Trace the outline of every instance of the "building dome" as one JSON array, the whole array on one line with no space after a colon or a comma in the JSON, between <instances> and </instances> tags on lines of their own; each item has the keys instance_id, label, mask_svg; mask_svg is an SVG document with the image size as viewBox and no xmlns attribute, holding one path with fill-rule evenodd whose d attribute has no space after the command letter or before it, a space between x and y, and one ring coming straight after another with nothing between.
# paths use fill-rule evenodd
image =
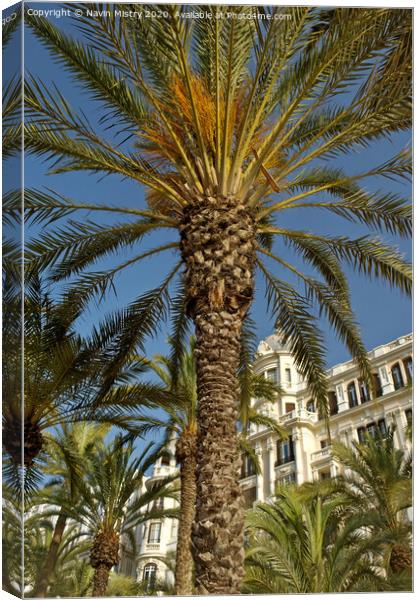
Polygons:
<instances>
[{"instance_id":1,"label":"building dome","mask_svg":"<svg viewBox=\"0 0 419 600\"><path fill-rule=\"evenodd\" d=\"M278 332L270 335L260 342L257 350L257 354L261 355L268 354L274 352L290 352L290 343L283 343L282 335Z\"/></svg>"}]
</instances>

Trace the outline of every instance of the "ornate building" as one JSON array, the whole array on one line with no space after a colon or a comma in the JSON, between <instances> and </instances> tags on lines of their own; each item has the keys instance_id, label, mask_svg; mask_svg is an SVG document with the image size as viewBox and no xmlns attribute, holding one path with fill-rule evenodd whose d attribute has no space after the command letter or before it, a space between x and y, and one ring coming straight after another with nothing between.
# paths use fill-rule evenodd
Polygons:
<instances>
[{"instance_id":1,"label":"ornate building","mask_svg":"<svg viewBox=\"0 0 419 600\"><path fill-rule=\"evenodd\" d=\"M275 403L265 403L260 405L259 411L277 419L289 434L287 439L281 440L264 427L252 425L249 430L249 439L257 454L261 465L261 474L255 474L251 461L244 455L241 478L246 504L249 508L254 502L267 500L273 493L278 483L294 482L300 483L336 476L341 468L332 458L324 420L319 418L305 382L296 368L288 347L281 344L279 336L275 334L268 337L259 344L254 364L255 371L281 385L282 392ZM361 379L356 365L353 360L335 366L328 371L330 417L329 422L331 438L349 445L352 441L362 441L366 433L374 434L391 426L395 426L395 445L400 448L408 448L409 442L406 438L406 428L412 417L412 401L411 386L413 373L412 354L412 335L407 335L374 349L369 354L374 374L375 396L373 400L367 387ZM166 555L175 552L177 520L167 519L161 522L150 522L137 529L138 552L136 560L138 580L147 580L151 585L157 580L170 584L173 580L173 575L164 562ZM152 476L145 485L176 470L173 448L169 455L157 463ZM129 557L131 563L130 575L134 570L134 557ZM129 556L125 555L120 569L125 572L124 562ZM165 508L169 508L173 500L167 498Z\"/></svg>"}]
</instances>

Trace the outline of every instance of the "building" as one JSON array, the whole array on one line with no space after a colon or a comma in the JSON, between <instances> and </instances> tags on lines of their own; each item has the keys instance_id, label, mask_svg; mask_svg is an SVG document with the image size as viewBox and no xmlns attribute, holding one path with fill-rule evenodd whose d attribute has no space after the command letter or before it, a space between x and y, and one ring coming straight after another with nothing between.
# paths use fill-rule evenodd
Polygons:
<instances>
[{"instance_id":1,"label":"building","mask_svg":"<svg viewBox=\"0 0 419 600\"><path fill-rule=\"evenodd\" d=\"M254 365L255 371L281 385L282 393L274 403L252 401L259 406L260 412L276 419L288 431L288 438L281 440L263 426L250 425L249 439L259 458L262 473L256 475L251 461L243 455L241 481L247 508L256 502L267 500L274 492L276 485L288 482L302 483L337 476L341 467L333 460L324 419L319 418L305 382L295 365L288 346L281 343L280 338L276 333L259 343ZM409 442L406 438L406 428L412 417L412 401L411 386L413 374L412 351L412 335L407 335L372 350L369 354L374 375L375 395L373 400L367 387L360 378L356 363L352 360L335 366L328 371L330 416L329 423L331 439L350 445L352 441L362 441L367 433L373 434L379 430L383 431L393 425L395 429L395 445L400 448L408 448ZM173 576L162 560L168 552L175 551L177 522L171 518L161 523L147 523L138 534L140 552L137 556L137 578L141 580L172 582ZM150 481L176 471L176 466L172 451L163 464L161 459L156 465Z\"/></svg>"}]
</instances>

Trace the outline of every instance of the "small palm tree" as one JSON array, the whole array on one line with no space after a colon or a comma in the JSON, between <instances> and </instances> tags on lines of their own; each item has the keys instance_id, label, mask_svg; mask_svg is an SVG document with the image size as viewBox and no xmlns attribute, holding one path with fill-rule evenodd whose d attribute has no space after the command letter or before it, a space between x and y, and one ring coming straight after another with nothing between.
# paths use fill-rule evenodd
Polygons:
<instances>
[{"instance_id":1,"label":"small palm tree","mask_svg":"<svg viewBox=\"0 0 419 600\"><path fill-rule=\"evenodd\" d=\"M243 567L243 505L239 482L240 451L235 428L239 409L237 377L242 326L254 298L256 269L266 281L267 296L277 325L323 414L328 412L324 343L315 318L319 307L358 362L366 382L370 380L369 362L353 312L343 264L409 292L412 271L399 252L376 237L323 235L304 230L306 210L327 211L344 219L361 223L371 230L409 237L411 229L411 211L404 199L393 193L368 189L362 183L372 178L407 177L411 169L410 155L404 148L388 160L353 173L333 160L411 127L411 11L386 9L230 6L228 18L185 19L178 5L146 5L144 9L162 11L165 19L120 19L97 6L96 17L86 13L95 7L81 4L84 15L77 19L78 38L71 37L45 18L26 14L25 19L35 34L92 98L94 114L99 104L104 110L98 126L72 108L62 92L30 77L25 84L25 149L53 160L52 173L87 171L127 177L146 188L145 202L133 208L81 202L38 190L26 190L27 217L50 220L84 210L119 213L125 220L107 226L83 219L53 232L46 231L28 243L27 262L51 267L54 280L77 276L65 295L71 311L81 311L93 297L107 293L120 270L162 253L178 252L178 260L160 285L131 302L119 344L120 361L154 329L171 308L178 317L175 331L181 339L186 312L195 323L198 384L198 505L194 542L198 587L201 593L239 593ZM134 255L110 270L85 272L98 259L138 245ZM292 247L319 276L313 276L284 259L280 243ZM6 214L20 219L20 190L14 190L6 198ZM165 242L148 250L141 247L145 236L158 229L169 234ZM283 213L301 210L303 228L296 230L284 226ZM176 294L168 293L178 275L182 278ZM299 282L297 286L286 280L290 276Z\"/></svg>"},{"instance_id":2,"label":"small palm tree","mask_svg":"<svg viewBox=\"0 0 419 600\"><path fill-rule=\"evenodd\" d=\"M285 486L279 489L274 503L258 504L247 516L248 545L246 562L247 566L243 589L243 593L312 593L362 591L363 586L372 586L376 589L383 583L378 566L380 557L378 538L365 535L365 529L369 527L369 520L361 515L347 516L351 500L342 494L329 498L316 494L308 497L306 489L302 495L296 486Z\"/></svg>"},{"instance_id":3,"label":"small palm tree","mask_svg":"<svg viewBox=\"0 0 419 600\"><path fill-rule=\"evenodd\" d=\"M89 423L74 423L70 425L63 425L56 435L49 438L46 450L48 456L46 466L43 471L45 475L53 478L53 492L49 498L50 503L60 505L63 501L70 501L73 505L77 505L79 493L77 482L89 468L89 458L103 442L103 438L109 429L109 425L97 425ZM68 519L65 509L62 507L55 523L52 537L47 556L43 565L38 574L34 595L42 598L46 596L50 579L54 573Z\"/></svg>"},{"instance_id":4,"label":"small palm tree","mask_svg":"<svg viewBox=\"0 0 419 600\"><path fill-rule=\"evenodd\" d=\"M404 570L411 571L412 563L411 538L411 524L404 515L405 511L412 506L412 481L411 454L394 447L393 431L389 429L385 435L367 436L364 443L354 442L351 447L336 443L333 446L333 453L343 466L350 469L350 473L340 480L347 494L351 494L354 502L358 509L365 512L371 512L377 516L376 530L389 532L387 564L391 572L398 574Z\"/></svg>"},{"instance_id":5,"label":"small palm tree","mask_svg":"<svg viewBox=\"0 0 419 600\"><path fill-rule=\"evenodd\" d=\"M83 597L90 596L93 580L93 570L86 559L78 558L73 561L68 565L61 567L50 588L49 593L49 597Z\"/></svg>"},{"instance_id":6,"label":"small palm tree","mask_svg":"<svg viewBox=\"0 0 419 600\"><path fill-rule=\"evenodd\" d=\"M178 517L177 509L158 510L154 508L148 509L149 504L162 497L177 497L172 485L173 477L162 479L147 489L143 489L146 471L151 467L159 455L149 443L137 458L132 442L124 442L123 438L117 436L111 445L96 452L91 458L91 468L85 475L85 479L78 482L80 502L75 507L70 501L62 504L68 517L81 525L79 537L87 537L90 542L90 563L94 570L93 587L93 596L105 596L110 571L119 561L120 538L123 534L128 540L134 552L136 547L135 536L135 526L151 518Z\"/></svg>"},{"instance_id":7,"label":"small palm tree","mask_svg":"<svg viewBox=\"0 0 419 600\"><path fill-rule=\"evenodd\" d=\"M177 595L192 595L194 590L193 577L194 568L191 547L191 537L195 515L195 508L197 497L196 487L198 413L197 392L197 376L194 356L195 338L191 336L189 346L185 348L179 360L174 365L170 357L158 356L149 364L173 395L171 401L163 406L169 419L159 419L155 417L145 417L144 431L162 428L165 432L165 444L176 435L176 458L180 466L180 512L177 538L175 572L175 589ZM259 469L257 458L253 448L247 443L247 432L249 423L257 423L269 428L282 438L288 433L274 420L257 412L258 404L250 407L250 398L257 398L259 403L272 402L277 398L280 388L272 382L253 372L248 362L243 362L239 373L240 395L240 419L241 434L239 438L239 444L243 453L247 453L255 463L255 470ZM242 348L243 360L247 361L251 352L248 338Z\"/></svg>"}]
</instances>

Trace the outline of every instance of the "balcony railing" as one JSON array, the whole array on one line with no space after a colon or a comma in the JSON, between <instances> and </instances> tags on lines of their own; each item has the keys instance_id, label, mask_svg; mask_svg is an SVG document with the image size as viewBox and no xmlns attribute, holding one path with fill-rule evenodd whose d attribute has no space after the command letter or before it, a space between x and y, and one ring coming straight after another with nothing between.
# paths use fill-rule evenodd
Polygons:
<instances>
[{"instance_id":1,"label":"balcony railing","mask_svg":"<svg viewBox=\"0 0 419 600\"><path fill-rule=\"evenodd\" d=\"M275 469L280 469L283 467L289 466L293 466L294 469L295 467L295 458L291 458L284 460L276 461L274 465Z\"/></svg>"},{"instance_id":2,"label":"balcony railing","mask_svg":"<svg viewBox=\"0 0 419 600\"><path fill-rule=\"evenodd\" d=\"M301 419L308 420L314 423L317 421L317 414L309 411L303 408L298 408L284 415L279 418L280 423L285 423L294 419Z\"/></svg>"},{"instance_id":3,"label":"balcony railing","mask_svg":"<svg viewBox=\"0 0 419 600\"><path fill-rule=\"evenodd\" d=\"M316 461L331 456L331 446L324 448L311 454L311 459L312 461Z\"/></svg>"},{"instance_id":4,"label":"balcony railing","mask_svg":"<svg viewBox=\"0 0 419 600\"><path fill-rule=\"evenodd\" d=\"M153 551L160 550L160 543L151 542L146 544L146 551Z\"/></svg>"}]
</instances>

